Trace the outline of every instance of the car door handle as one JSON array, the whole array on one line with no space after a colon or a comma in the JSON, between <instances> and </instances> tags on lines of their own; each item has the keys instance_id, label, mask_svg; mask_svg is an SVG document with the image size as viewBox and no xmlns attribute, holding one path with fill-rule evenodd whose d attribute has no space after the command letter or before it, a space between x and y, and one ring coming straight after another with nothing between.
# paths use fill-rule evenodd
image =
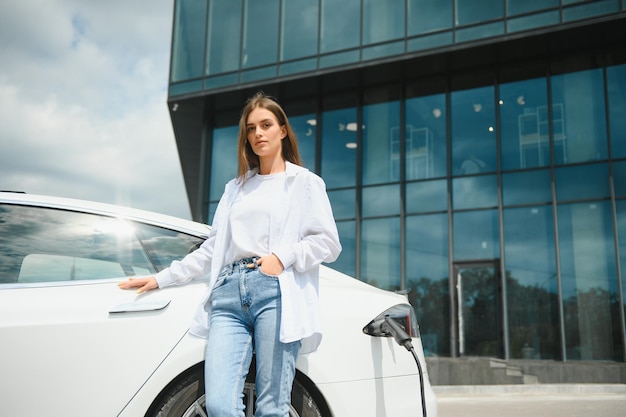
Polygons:
<instances>
[{"instance_id":1,"label":"car door handle","mask_svg":"<svg viewBox=\"0 0 626 417\"><path fill-rule=\"evenodd\" d=\"M169 305L171 300L167 299L160 300L150 300L138 301L126 303L119 304L109 309L109 313L117 313L140 312L155 311L164 309Z\"/></svg>"}]
</instances>

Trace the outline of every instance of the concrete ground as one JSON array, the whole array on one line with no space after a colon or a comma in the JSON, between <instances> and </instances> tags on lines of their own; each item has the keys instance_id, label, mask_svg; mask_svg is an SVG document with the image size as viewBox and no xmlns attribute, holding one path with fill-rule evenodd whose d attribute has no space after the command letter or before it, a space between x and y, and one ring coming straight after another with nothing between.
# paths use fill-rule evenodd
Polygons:
<instances>
[{"instance_id":1,"label":"concrete ground","mask_svg":"<svg viewBox=\"0 0 626 417\"><path fill-rule=\"evenodd\" d=\"M433 386L438 398L439 411L438 417L622 417L626 416L626 384L537 384L535 385L459 386Z\"/></svg>"}]
</instances>

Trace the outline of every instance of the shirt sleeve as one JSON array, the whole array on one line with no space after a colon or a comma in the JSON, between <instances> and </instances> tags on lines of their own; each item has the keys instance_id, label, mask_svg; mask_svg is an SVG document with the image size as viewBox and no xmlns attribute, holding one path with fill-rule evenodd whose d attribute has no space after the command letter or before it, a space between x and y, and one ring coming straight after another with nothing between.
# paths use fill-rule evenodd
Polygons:
<instances>
[{"instance_id":1,"label":"shirt sleeve","mask_svg":"<svg viewBox=\"0 0 626 417\"><path fill-rule=\"evenodd\" d=\"M156 274L155 278L160 289L171 285L180 285L188 282L193 279L202 277L210 273L214 247L216 232L215 228L212 228L208 238L199 248L185 256L182 260L172 262L169 267Z\"/></svg>"},{"instance_id":2,"label":"shirt sleeve","mask_svg":"<svg viewBox=\"0 0 626 417\"><path fill-rule=\"evenodd\" d=\"M316 175L309 173L307 182L304 188L304 197L300 199L301 221L299 227L300 241L277 248L273 252L280 260L285 268L292 266L297 271L305 271L315 267L324 262L332 262L337 259L342 249L330 202L327 195L324 181Z\"/></svg>"}]
</instances>

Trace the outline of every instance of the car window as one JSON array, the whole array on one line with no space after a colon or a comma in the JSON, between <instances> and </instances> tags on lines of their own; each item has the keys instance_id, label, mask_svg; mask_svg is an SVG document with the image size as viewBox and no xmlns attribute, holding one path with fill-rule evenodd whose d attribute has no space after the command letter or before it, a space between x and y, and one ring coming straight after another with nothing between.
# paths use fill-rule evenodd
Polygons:
<instances>
[{"instance_id":1,"label":"car window","mask_svg":"<svg viewBox=\"0 0 626 417\"><path fill-rule=\"evenodd\" d=\"M0 204L0 283L21 283L84 280L89 279L98 279L147 274L156 272L154 267L138 239L133 223L105 216L47 208L4 204Z\"/></svg>"},{"instance_id":2,"label":"car window","mask_svg":"<svg viewBox=\"0 0 626 417\"><path fill-rule=\"evenodd\" d=\"M172 261L181 259L186 255L196 249L203 243L204 239L199 237L176 231L162 228L145 224L137 224L136 227L137 232L141 239L144 248L148 253L156 268L159 271L169 266Z\"/></svg>"}]
</instances>

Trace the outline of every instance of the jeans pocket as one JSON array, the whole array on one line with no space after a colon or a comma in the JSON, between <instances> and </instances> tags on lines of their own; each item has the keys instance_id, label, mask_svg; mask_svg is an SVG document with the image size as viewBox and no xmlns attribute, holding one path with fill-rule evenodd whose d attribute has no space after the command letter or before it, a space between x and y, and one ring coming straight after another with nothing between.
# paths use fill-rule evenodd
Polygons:
<instances>
[{"instance_id":1,"label":"jeans pocket","mask_svg":"<svg viewBox=\"0 0 626 417\"><path fill-rule=\"evenodd\" d=\"M268 274L263 271L261 266L259 266L258 269L259 273L263 276L273 279L277 280L279 276Z\"/></svg>"}]
</instances>

